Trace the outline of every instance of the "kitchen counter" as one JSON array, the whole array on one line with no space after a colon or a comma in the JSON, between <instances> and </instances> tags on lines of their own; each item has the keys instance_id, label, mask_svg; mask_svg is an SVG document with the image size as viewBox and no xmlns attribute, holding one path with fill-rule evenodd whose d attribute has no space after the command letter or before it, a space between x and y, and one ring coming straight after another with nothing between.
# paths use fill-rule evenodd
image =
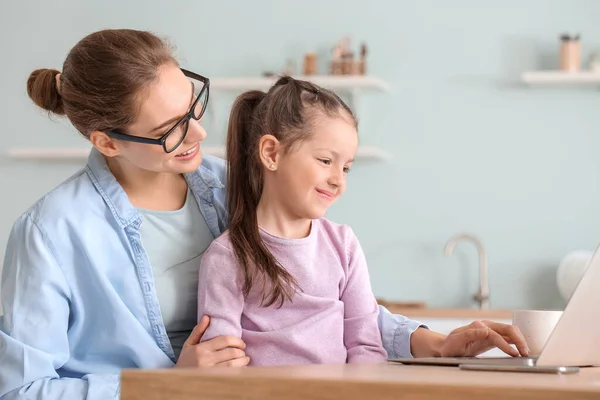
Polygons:
<instances>
[{"instance_id":1,"label":"kitchen counter","mask_svg":"<svg viewBox=\"0 0 600 400\"><path fill-rule=\"evenodd\" d=\"M510 310L493 309L489 310L467 309L435 308L425 308L421 309L397 307L392 306L387 309L392 313L402 315L411 318L442 318L484 320L512 319L512 311Z\"/></svg>"},{"instance_id":2,"label":"kitchen counter","mask_svg":"<svg viewBox=\"0 0 600 400\"><path fill-rule=\"evenodd\" d=\"M335 399L354 400L427 399L444 400L455 400L469 398L489 398L540 400L567 399L571 400L600 399L600 368L584 368L579 373L571 375L469 371L463 371L455 367L410 366L391 364L316 365L281 367L217 368L198 370L191 369L145 370L124 370L122 374L121 400L200 400L204 399L217 400L331 400Z\"/></svg>"},{"instance_id":3,"label":"kitchen counter","mask_svg":"<svg viewBox=\"0 0 600 400\"><path fill-rule=\"evenodd\" d=\"M414 302L394 302L378 299L378 303L387 308L390 312L412 318L440 318L463 319L471 319L475 320L488 319L494 320L501 319L503 320L512 319L512 310L496 309L483 310L474 308L471 309L467 308L427 308L424 303Z\"/></svg>"}]
</instances>

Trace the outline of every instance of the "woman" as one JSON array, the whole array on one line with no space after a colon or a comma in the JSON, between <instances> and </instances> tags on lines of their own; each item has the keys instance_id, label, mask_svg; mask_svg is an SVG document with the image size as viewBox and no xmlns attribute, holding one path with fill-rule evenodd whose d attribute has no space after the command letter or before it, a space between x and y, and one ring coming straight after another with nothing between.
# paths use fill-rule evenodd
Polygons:
<instances>
[{"instance_id":1,"label":"woman","mask_svg":"<svg viewBox=\"0 0 600 400\"><path fill-rule=\"evenodd\" d=\"M0 291L5 315L0 320L0 399L13 399L23 395L53 399L97 399L118 398L120 368L145 368L243 366L248 364L243 341L232 337L218 337L200 344L200 339L210 320L206 315L196 326L197 270L202 252L228 226L225 202L225 163L220 159L201 156L200 143L207 135L200 123L208 101L209 79L179 68L167 44L150 33L130 30L105 30L86 36L70 51L60 73L54 70L34 70L27 83L28 96L40 107L54 114L63 115L94 145L86 167L41 198L14 223L8 242ZM446 336L434 333L417 323L380 308L378 322L384 346L391 357L477 354L496 346L510 354L518 355L506 341L513 342L526 354L522 335L511 326L477 321Z\"/></svg>"}]
</instances>

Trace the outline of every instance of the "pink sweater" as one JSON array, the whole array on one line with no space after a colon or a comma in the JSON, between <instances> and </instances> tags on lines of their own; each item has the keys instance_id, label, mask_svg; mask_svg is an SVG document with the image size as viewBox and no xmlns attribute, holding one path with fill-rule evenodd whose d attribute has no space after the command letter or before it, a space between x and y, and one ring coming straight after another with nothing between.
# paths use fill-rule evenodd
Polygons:
<instances>
[{"instance_id":1,"label":"pink sweater","mask_svg":"<svg viewBox=\"0 0 600 400\"><path fill-rule=\"evenodd\" d=\"M221 335L231 335L242 338L247 346L245 350L250 359L250 365L284 365L318 363L361 363L384 362L387 358L387 352L383 349L377 321L378 307L372 291L365 258L356 236L348 226L338 225L323 218L313 221L311 231L307 237L299 239L278 238L261 229L263 240L280 263L294 276L302 291L298 291L291 302L287 301L278 309L279 302L267 307L260 307L260 284L254 285L248 297L244 299L241 282L241 270L237 264L227 231L215 240L203 255L199 274L198 315L210 315L211 322L203 337L202 342Z\"/></svg>"}]
</instances>

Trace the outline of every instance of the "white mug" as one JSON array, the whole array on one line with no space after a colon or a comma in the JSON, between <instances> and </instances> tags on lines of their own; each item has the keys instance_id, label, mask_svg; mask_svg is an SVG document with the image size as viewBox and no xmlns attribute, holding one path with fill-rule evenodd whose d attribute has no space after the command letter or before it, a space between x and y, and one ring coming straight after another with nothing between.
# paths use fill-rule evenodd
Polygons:
<instances>
[{"instance_id":1,"label":"white mug","mask_svg":"<svg viewBox=\"0 0 600 400\"><path fill-rule=\"evenodd\" d=\"M513 314L512 324L519 328L525 339L530 352L529 356L539 356L549 337L563 313L562 311L530 310L515 310Z\"/></svg>"}]
</instances>

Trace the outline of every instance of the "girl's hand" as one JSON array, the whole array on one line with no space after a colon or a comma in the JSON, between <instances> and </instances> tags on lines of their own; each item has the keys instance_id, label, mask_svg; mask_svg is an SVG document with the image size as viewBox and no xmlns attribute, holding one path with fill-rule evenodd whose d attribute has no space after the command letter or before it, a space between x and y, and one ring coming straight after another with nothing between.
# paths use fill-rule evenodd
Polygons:
<instances>
[{"instance_id":1,"label":"girl's hand","mask_svg":"<svg viewBox=\"0 0 600 400\"><path fill-rule=\"evenodd\" d=\"M184 344L178 360L174 367L181 368L226 367L242 367L247 365L250 361L244 351L245 347L245 343L239 338L231 336L220 336L205 342L199 343L210 322L209 316L204 316L198 325L197 324Z\"/></svg>"}]
</instances>

